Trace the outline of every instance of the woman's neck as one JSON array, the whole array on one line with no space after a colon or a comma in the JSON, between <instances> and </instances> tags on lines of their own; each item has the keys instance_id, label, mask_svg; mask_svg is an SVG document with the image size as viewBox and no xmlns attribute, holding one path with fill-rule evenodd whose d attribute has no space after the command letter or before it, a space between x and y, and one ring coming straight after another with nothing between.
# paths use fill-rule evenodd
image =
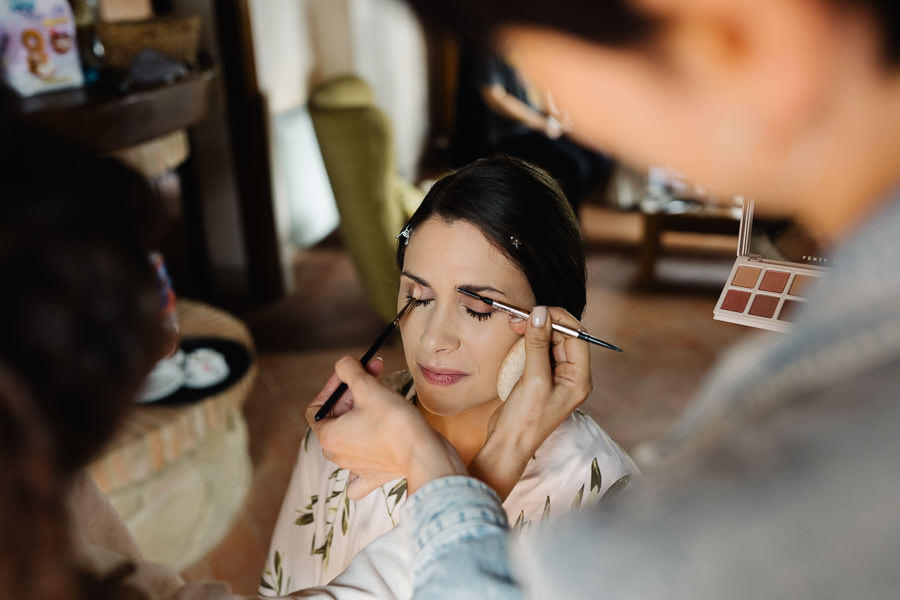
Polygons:
<instances>
[{"instance_id":1,"label":"woman's neck","mask_svg":"<svg viewBox=\"0 0 900 600\"><path fill-rule=\"evenodd\" d=\"M481 449L486 439L488 424L492 415L501 404L501 400L497 399L478 405L460 414L449 416L436 415L424 408L421 402L417 404L421 413L429 425L448 440L457 451L464 464L468 465L475 456Z\"/></svg>"}]
</instances>

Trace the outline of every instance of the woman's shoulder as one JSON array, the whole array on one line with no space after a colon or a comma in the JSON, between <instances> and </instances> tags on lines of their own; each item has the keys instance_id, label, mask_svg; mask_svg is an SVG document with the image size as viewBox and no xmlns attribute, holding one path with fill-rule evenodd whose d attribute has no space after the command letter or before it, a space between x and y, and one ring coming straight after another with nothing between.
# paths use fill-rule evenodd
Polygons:
<instances>
[{"instance_id":1,"label":"woman's shoulder","mask_svg":"<svg viewBox=\"0 0 900 600\"><path fill-rule=\"evenodd\" d=\"M580 411L576 410L566 419L559 426L538 449L526 470L526 475L543 478L558 476L575 471L590 473L598 470L603 474L605 479L614 481L624 476L640 475L639 469L630 456L588 415Z\"/></svg>"},{"instance_id":2,"label":"woman's shoulder","mask_svg":"<svg viewBox=\"0 0 900 600\"><path fill-rule=\"evenodd\" d=\"M544 442L529 462L522 476L503 504L515 532L523 533L535 525L583 506L595 505L611 492L617 492L626 487L639 472L633 461L592 418L576 410Z\"/></svg>"},{"instance_id":3,"label":"woman's shoulder","mask_svg":"<svg viewBox=\"0 0 900 600\"><path fill-rule=\"evenodd\" d=\"M575 452L594 453L599 452L626 459L631 462L630 457L593 418L579 410L575 410L547 439L539 449L552 454L562 452L569 454Z\"/></svg>"}]
</instances>

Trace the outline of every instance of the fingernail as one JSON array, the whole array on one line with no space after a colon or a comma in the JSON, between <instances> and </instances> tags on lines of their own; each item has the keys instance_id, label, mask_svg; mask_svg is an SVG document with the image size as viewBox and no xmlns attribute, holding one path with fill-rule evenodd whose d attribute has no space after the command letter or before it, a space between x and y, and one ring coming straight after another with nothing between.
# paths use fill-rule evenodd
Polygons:
<instances>
[{"instance_id":1,"label":"fingernail","mask_svg":"<svg viewBox=\"0 0 900 600\"><path fill-rule=\"evenodd\" d=\"M520 317L514 316L510 316L509 319L510 322L515 323L521 322L525 320L524 319Z\"/></svg>"},{"instance_id":2,"label":"fingernail","mask_svg":"<svg viewBox=\"0 0 900 600\"><path fill-rule=\"evenodd\" d=\"M543 327L546 321L547 317L547 308L544 306L536 306L532 311L531 315L531 319L532 323L535 327Z\"/></svg>"}]
</instances>

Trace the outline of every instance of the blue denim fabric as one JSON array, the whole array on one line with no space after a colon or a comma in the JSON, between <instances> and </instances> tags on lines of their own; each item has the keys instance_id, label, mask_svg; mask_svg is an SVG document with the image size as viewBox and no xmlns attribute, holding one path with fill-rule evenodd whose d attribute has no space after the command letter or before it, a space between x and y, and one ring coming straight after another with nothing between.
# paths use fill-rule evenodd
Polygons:
<instances>
[{"instance_id":1,"label":"blue denim fabric","mask_svg":"<svg viewBox=\"0 0 900 600\"><path fill-rule=\"evenodd\" d=\"M706 378L694 401L657 450L660 456L676 452L693 439L717 438L728 434L729 428L742 427L750 415L763 414L791 402L793 398L824 391L846 384L872 370L896 363L900 355L900 199L888 201L833 253L836 265L828 273L797 317L794 330L788 335L763 334L733 348Z\"/></svg>"},{"instance_id":2,"label":"blue denim fabric","mask_svg":"<svg viewBox=\"0 0 900 600\"><path fill-rule=\"evenodd\" d=\"M507 519L496 494L482 482L468 477L452 476L430 482L410 497L405 506L403 520L409 531L413 558L413 581L416 598L446 599L451 598L519 598L520 594L512 579L507 560L509 542Z\"/></svg>"}]
</instances>

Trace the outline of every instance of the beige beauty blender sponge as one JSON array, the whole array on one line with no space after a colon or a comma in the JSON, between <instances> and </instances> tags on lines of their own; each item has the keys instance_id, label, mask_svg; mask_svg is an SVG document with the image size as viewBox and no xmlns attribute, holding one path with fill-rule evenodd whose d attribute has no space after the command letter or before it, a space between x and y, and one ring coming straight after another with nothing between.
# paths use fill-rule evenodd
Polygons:
<instances>
[{"instance_id":1,"label":"beige beauty blender sponge","mask_svg":"<svg viewBox=\"0 0 900 600\"><path fill-rule=\"evenodd\" d=\"M498 376L497 385L497 391L500 399L505 402L513 388L524 372L525 366L525 338L523 336L512 346L501 365Z\"/></svg>"}]
</instances>

